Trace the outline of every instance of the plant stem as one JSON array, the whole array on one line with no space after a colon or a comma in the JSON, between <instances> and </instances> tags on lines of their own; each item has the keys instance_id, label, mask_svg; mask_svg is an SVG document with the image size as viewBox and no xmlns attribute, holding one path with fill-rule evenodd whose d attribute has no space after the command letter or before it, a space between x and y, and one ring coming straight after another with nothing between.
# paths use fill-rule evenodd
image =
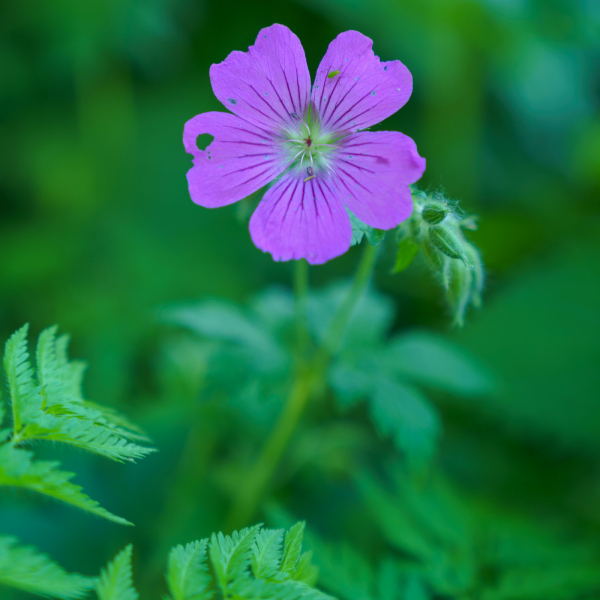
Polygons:
<instances>
[{"instance_id":1,"label":"plant stem","mask_svg":"<svg viewBox=\"0 0 600 600\"><path fill-rule=\"evenodd\" d=\"M333 356L337 353L347 327L353 316L354 312L370 281L378 255L379 247L366 243L356 274L351 287L346 297L332 318L324 337L321 351Z\"/></svg>"},{"instance_id":2,"label":"plant stem","mask_svg":"<svg viewBox=\"0 0 600 600\"><path fill-rule=\"evenodd\" d=\"M323 345L309 364L303 367L301 361L289 396L276 424L266 442L257 460L248 474L248 478L236 498L227 519L226 530L231 530L246 526L253 517L269 485L310 398L322 388L329 362L338 350L347 327L354 313L356 307L368 285L377 259L378 248L366 243L356 275L348 294L332 318L324 339ZM307 278L302 275L301 268L297 266L296 275L296 291L303 293L308 289L303 285ZM298 316L305 300L301 296L297 296L296 305Z\"/></svg>"}]
</instances>

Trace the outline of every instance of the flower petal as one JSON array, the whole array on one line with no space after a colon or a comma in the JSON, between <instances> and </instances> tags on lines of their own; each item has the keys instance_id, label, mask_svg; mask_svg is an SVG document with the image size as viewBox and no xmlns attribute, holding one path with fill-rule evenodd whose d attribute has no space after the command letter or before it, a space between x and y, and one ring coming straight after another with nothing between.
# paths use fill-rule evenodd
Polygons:
<instances>
[{"instance_id":1,"label":"flower petal","mask_svg":"<svg viewBox=\"0 0 600 600\"><path fill-rule=\"evenodd\" d=\"M263 251L271 253L274 260L306 259L310 264L321 264L346 252L350 247L352 232L349 216L339 198L339 192L326 179L313 179L306 181L294 174L287 174L267 192L252 216L250 222L250 232L254 244Z\"/></svg>"},{"instance_id":2,"label":"flower petal","mask_svg":"<svg viewBox=\"0 0 600 600\"><path fill-rule=\"evenodd\" d=\"M412 91L412 76L406 67L399 61L382 62L372 51L373 42L361 33L354 31L348 31L339 35L331 43L318 69L312 92L312 99L316 106L321 119L323 131L340 131L349 130L354 132L377 124L396 112L408 101ZM333 75L338 70L339 74Z\"/></svg>"},{"instance_id":3,"label":"flower petal","mask_svg":"<svg viewBox=\"0 0 600 600\"><path fill-rule=\"evenodd\" d=\"M252 123L270 130L291 126L296 130L297 124L289 114L294 113L301 116L307 106L310 95L310 77L304 51L298 37L285 26L275 24L260 31L254 45L249 47L248 52L233 51L222 63L212 65L210 71L211 82L215 95L229 110Z\"/></svg>"},{"instance_id":4,"label":"flower petal","mask_svg":"<svg viewBox=\"0 0 600 600\"><path fill-rule=\"evenodd\" d=\"M412 200L409 185L419 180L425 169L425 159L419 156L415 143L412 139L398 132L361 132L348 136L338 143L343 147L331 158L331 167L334 172L333 181L340 192L342 201L355 216L368 225L380 229L391 229L409 217L412 211Z\"/></svg>"},{"instance_id":5,"label":"flower petal","mask_svg":"<svg viewBox=\"0 0 600 600\"><path fill-rule=\"evenodd\" d=\"M194 202L208 208L221 207L237 201L251 194L270 182L285 170L287 164L273 135L229 113L209 112L196 116L185 124L183 140L186 152L194 156L194 165L187 173L190 195ZM197 147L197 137L202 134L210 134L215 138L204 151Z\"/></svg>"}]
</instances>

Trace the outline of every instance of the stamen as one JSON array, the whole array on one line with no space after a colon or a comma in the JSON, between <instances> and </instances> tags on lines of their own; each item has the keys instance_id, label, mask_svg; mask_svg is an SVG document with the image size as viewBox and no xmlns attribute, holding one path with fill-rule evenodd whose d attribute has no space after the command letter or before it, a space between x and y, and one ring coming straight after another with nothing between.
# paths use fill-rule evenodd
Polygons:
<instances>
[{"instance_id":1,"label":"stamen","mask_svg":"<svg viewBox=\"0 0 600 600\"><path fill-rule=\"evenodd\" d=\"M304 178L304 182L306 182L316 177L317 176L313 174L314 172L312 168L310 167L308 167L307 172L309 176L305 180Z\"/></svg>"}]
</instances>

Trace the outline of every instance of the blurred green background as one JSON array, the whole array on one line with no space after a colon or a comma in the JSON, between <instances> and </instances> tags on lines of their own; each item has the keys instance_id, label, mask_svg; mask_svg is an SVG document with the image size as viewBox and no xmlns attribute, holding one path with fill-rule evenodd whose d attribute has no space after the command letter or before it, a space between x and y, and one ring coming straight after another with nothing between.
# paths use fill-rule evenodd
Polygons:
<instances>
[{"instance_id":1,"label":"blurred green background","mask_svg":"<svg viewBox=\"0 0 600 600\"><path fill-rule=\"evenodd\" d=\"M439 462L463 485L522 510L562 519L590 532L600 529L600 5L594 0L241 0L30 0L5 2L0 9L0 326L3 340L26 321L35 333L54 322L73 335L72 356L90 361L86 387L89 398L121 408L145 425L161 452L136 466L111 466L93 458L54 449L48 451L80 474L78 481L107 508L137 523L131 531L34 498L3 493L0 529L39 546L71 569L92 573L130 538L148 567L142 590L154 584L170 543L192 540L222 526L224 479L230 478L226 439L234 425L208 419L178 386L165 355L173 332L159 322L158 309L171 303L214 296L244 303L266 285L291 283L292 265L274 262L251 244L245 214L237 206L211 211L192 204L184 176L191 163L180 142L184 122L200 112L224 109L211 93L209 66L252 44L259 29L280 22L300 36L313 74L330 41L340 32L355 28L373 39L375 53L385 60L401 59L414 75L414 92L409 104L378 128L398 129L414 138L428 165L422 185L459 200L466 211L480 215L480 229L470 237L481 250L488 274L483 310L468 315L465 330L450 330L439 288L421 264L392 277L393 249L386 250L375 275L378 288L396 300L395 329L420 327L444 333L469 350L498 375L499 393L475 402L439 402L445 428ZM360 251L354 247L347 255L311 271L312 286L352 274ZM313 518L315 498L294 502L299 517Z\"/></svg>"}]
</instances>

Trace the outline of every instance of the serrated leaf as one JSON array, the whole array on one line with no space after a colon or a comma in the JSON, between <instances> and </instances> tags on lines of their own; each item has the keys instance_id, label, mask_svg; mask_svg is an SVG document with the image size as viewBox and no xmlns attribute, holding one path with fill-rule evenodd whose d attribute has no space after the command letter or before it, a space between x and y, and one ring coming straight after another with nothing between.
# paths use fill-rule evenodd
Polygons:
<instances>
[{"instance_id":1,"label":"serrated leaf","mask_svg":"<svg viewBox=\"0 0 600 600\"><path fill-rule=\"evenodd\" d=\"M138 594L133 585L131 561L132 547L130 544L116 556L114 560L107 565L106 569L103 569L96 583L96 592L99 600L138 600Z\"/></svg>"},{"instance_id":2,"label":"serrated leaf","mask_svg":"<svg viewBox=\"0 0 600 600\"><path fill-rule=\"evenodd\" d=\"M260 525L256 526L233 532L231 536L225 536L221 533L212 535L209 547L209 555L221 593L225 598L232 591L231 587L243 585L245 580L249 577L247 570L250 560L252 546L256 538Z\"/></svg>"},{"instance_id":3,"label":"serrated leaf","mask_svg":"<svg viewBox=\"0 0 600 600\"><path fill-rule=\"evenodd\" d=\"M378 245L382 241L385 236L385 231L373 228L363 222L354 215L350 210L346 209L350 218L352 230L351 246L353 246L361 243L364 236L366 236L369 243L374 246Z\"/></svg>"},{"instance_id":4,"label":"serrated leaf","mask_svg":"<svg viewBox=\"0 0 600 600\"><path fill-rule=\"evenodd\" d=\"M120 524L131 525L129 522L105 510L96 502L83 493L81 487L74 484L70 481L76 474L59 470L59 462L39 461L32 461L33 453L20 449L15 448L12 444L8 443L0 446L0 485L28 489L64 502L96 515Z\"/></svg>"},{"instance_id":5,"label":"serrated leaf","mask_svg":"<svg viewBox=\"0 0 600 600\"><path fill-rule=\"evenodd\" d=\"M478 396L492 394L497 388L496 379L485 366L480 363L475 357L455 344L440 336L422 331L415 331L394 338L386 347L381 357L381 367L389 373L451 393L466 396Z\"/></svg>"},{"instance_id":6,"label":"serrated leaf","mask_svg":"<svg viewBox=\"0 0 600 600\"><path fill-rule=\"evenodd\" d=\"M4 367L8 383L13 419L13 429L16 434L20 433L24 425L33 417L37 416L42 409L43 399L35 382L29 356L27 341L28 325L25 325L10 337L5 346L4 361Z\"/></svg>"},{"instance_id":7,"label":"serrated leaf","mask_svg":"<svg viewBox=\"0 0 600 600\"><path fill-rule=\"evenodd\" d=\"M305 522L302 521L297 523L286 533L284 545L284 551L279 572L286 574L290 578L292 578L295 572L300 557L305 526Z\"/></svg>"},{"instance_id":8,"label":"serrated leaf","mask_svg":"<svg viewBox=\"0 0 600 600\"><path fill-rule=\"evenodd\" d=\"M22 590L34 594L65 600L72 600L83 597L94 586L94 579L80 575L68 573L44 554L29 546L18 546L16 538L8 537L0 537L0 584Z\"/></svg>"},{"instance_id":9,"label":"serrated leaf","mask_svg":"<svg viewBox=\"0 0 600 600\"><path fill-rule=\"evenodd\" d=\"M284 530L278 529L276 530L263 530L258 533L253 549L251 561L252 572L257 579L269 579L275 576L279 569L282 556L282 543Z\"/></svg>"},{"instance_id":10,"label":"serrated leaf","mask_svg":"<svg viewBox=\"0 0 600 600\"><path fill-rule=\"evenodd\" d=\"M172 600L208 600L212 595L212 591L208 590L210 579L207 566L207 549L208 539L190 543L185 546L179 545L172 549L169 556L169 563L167 581Z\"/></svg>"},{"instance_id":11,"label":"serrated leaf","mask_svg":"<svg viewBox=\"0 0 600 600\"><path fill-rule=\"evenodd\" d=\"M318 576L318 568L312 563L313 551L308 551L301 555L296 568L293 578L294 580L307 584L305 585L313 586L317 582Z\"/></svg>"}]
</instances>

